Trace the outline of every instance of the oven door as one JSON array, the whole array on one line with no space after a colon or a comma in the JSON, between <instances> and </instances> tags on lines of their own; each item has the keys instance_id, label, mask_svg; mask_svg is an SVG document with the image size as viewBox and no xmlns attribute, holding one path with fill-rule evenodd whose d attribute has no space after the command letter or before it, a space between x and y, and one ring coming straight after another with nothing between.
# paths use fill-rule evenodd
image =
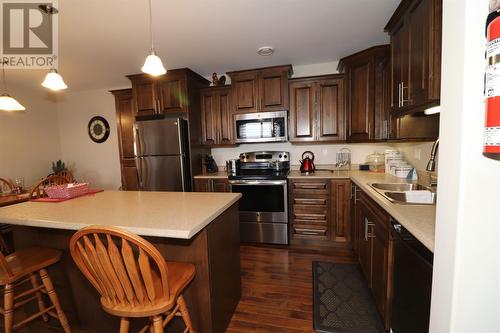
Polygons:
<instances>
[{"instance_id":1,"label":"oven door","mask_svg":"<svg viewBox=\"0 0 500 333\"><path fill-rule=\"evenodd\" d=\"M243 195L239 202L240 216L240 220L247 222L270 223L288 223L287 180L279 180L275 181L267 180L229 180L231 192L240 193Z\"/></svg>"}]
</instances>

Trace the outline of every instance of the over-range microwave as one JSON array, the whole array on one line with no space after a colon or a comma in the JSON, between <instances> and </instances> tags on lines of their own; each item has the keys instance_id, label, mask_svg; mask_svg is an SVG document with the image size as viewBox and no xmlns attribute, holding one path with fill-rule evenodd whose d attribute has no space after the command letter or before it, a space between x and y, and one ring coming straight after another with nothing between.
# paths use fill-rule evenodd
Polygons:
<instances>
[{"instance_id":1,"label":"over-range microwave","mask_svg":"<svg viewBox=\"0 0 500 333\"><path fill-rule=\"evenodd\" d=\"M288 140L288 122L287 111L280 111L278 112L264 112L256 113L238 114L234 115L236 134L235 142L238 143L274 142L283 142Z\"/></svg>"}]
</instances>

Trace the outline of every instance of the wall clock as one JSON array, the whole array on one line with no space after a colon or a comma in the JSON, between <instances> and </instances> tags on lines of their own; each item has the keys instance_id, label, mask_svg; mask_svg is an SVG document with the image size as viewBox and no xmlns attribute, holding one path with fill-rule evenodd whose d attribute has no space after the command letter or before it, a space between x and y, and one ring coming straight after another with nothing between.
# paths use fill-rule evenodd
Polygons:
<instances>
[{"instance_id":1,"label":"wall clock","mask_svg":"<svg viewBox=\"0 0 500 333\"><path fill-rule=\"evenodd\" d=\"M88 126L88 132L89 136L93 141L97 143L101 143L105 142L108 138L110 133L110 129L108 121L104 118L100 116L95 116L89 121Z\"/></svg>"}]
</instances>

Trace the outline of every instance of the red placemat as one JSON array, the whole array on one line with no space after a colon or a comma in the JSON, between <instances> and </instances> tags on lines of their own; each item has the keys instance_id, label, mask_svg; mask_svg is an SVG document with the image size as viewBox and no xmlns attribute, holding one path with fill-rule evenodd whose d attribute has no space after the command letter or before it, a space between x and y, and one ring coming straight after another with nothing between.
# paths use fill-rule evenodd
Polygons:
<instances>
[{"instance_id":1,"label":"red placemat","mask_svg":"<svg viewBox=\"0 0 500 333\"><path fill-rule=\"evenodd\" d=\"M89 191L83 195L70 198L53 198L45 197L36 199L32 199L31 201L36 202L61 202L89 195L93 195L97 193L105 191L102 189L89 189Z\"/></svg>"}]
</instances>

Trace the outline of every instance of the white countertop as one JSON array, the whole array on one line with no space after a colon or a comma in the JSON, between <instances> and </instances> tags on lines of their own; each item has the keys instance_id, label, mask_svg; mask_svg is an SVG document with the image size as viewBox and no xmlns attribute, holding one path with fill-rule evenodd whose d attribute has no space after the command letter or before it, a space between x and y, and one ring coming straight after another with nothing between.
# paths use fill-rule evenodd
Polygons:
<instances>
[{"instance_id":1,"label":"white countertop","mask_svg":"<svg viewBox=\"0 0 500 333\"><path fill-rule=\"evenodd\" d=\"M148 192L126 191L106 191L96 194L56 203L50 202L28 202L0 208L0 223L6 223L16 225L72 230L77 230L93 224L115 226L119 227L142 236L153 236L173 238L190 239L238 200L242 195L238 193L204 193L182 192Z\"/></svg>"}]
</instances>

